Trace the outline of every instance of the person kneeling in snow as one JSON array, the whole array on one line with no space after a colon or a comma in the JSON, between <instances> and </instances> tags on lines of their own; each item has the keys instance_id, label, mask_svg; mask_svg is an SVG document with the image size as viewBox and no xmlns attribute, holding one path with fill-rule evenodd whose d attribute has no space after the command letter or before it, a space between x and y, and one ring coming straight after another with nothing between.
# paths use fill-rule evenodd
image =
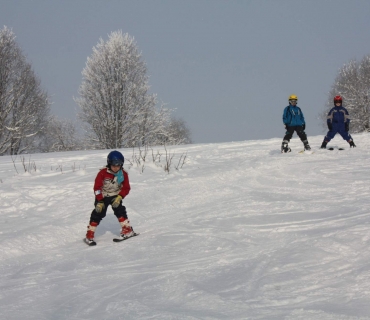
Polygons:
<instances>
[{"instance_id":1,"label":"person kneeling in snow","mask_svg":"<svg viewBox=\"0 0 370 320\"><path fill-rule=\"evenodd\" d=\"M125 206L122 205L122 200L130 193L130 185L127 172L123 169L124 157L119 151L113 151L108 154L106 167L100 170L96 177L94 185L95 201L95 209L92 211L85 241L88 245L96 245L94 238L95 231L100 222L106 215L107 207L111 205L115 216L116 216L122 228L121 233L121 238L123 239L135 235L128 219Z\"/></svg>"},{"instance_id":2,"label":"person kneeling in snow","mask_svg":"<svg viewBox=\"0 0 370 320\"><path fill-rule=\"evenodd\" d=\"M327 125L329 130L322 143L321 148L326 150L327 143L332 139L338 132L342 137L345 140L349 143L350 147L356 147L350 134L348 133L350 120L348 110L342 106L342 96L338 95L334 97L334 106L329 112L327 118Z\"/></svg>"}]
</instances>

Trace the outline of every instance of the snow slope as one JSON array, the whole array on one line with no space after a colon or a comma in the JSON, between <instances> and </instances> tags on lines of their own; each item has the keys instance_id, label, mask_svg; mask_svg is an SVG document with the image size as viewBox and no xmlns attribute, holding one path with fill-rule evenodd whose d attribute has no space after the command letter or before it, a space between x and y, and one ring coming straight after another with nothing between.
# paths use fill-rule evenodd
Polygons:
<instances>
[{"instance_id":1,"label":"snow slope","mask_svg":"<svg viewBox=\"0 0 370 320\"><path fill-rule=\"evenodd\" d=\"M169 174L148 159L143 174L137 165L124 164L129 173L132 191L124 201L132 224L140 236L120 243L113 243L112 238L119 233L119 225L111 210L98 228L96 233L97 247L89 247L82 241L93 205L93 182L98 171L105 163L108 150L27 155L22 158L28 172L23 169L21 158L0 157L0 314L1 319L235 319L370 319L370 199L369 195L370 177L370 135L354 135L357 149L348 149L346 142L337 137L330 144L347 147L345 151L318 150L323 136L310 137L309 141L316 150L312 155L297 153L303 146L297 138L291 140L292 154L279 154L281 139L179 146L168 148L175 154L173 162L176 166L179 157L187 152L186 163L180 171L172 168ZM132 159L133 149L122 149L126 159ZM153 148L164 155L163 147Z\"/></svg>"}]
</instances>

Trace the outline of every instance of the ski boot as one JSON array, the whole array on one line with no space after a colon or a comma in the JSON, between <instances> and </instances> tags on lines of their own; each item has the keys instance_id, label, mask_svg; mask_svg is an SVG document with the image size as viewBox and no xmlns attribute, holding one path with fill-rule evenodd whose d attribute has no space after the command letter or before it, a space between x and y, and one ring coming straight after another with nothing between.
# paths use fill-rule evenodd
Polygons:
<instances>
[{"instance_id":1,"label":"ski boot","mask_svg":"<svg viewBox=\"0 0 370 320\"><path fill-rule=\"evenodd\" d=\"M326 149L326 147L328 142L324 140L322 143L322 144L320 148L322 149Z\"/></svg>"},{"instance_id":2,"label":"ski boot","mask_svg":"<svg viewBox=\"0 0 370 320\"><path fill-rule=\"evenodd\" d=\"M121 233L119 238L117 239L124 240L133 236L136 235L131 226L129 220L122 217L121 217L117 220L119 220L120 224L122 227Z\"/></svg>"},{"instance_id":3,"label":"ski boot","mask_svg":"<svg viewBox=\"0 0 370 320\"><path fill-rule=\"evenodd\" d=\"M347 141L349 142L350 148L352 148L356 147L356 146L353 141L354 140L349 140L351 141Z\"/></svg>"},{"instance_id":4,"label":"ski boot","mask_svg":"<svg viewBox=\"0 0 370 320\"><path fill-rule=\"evenodd\" d=\"M98 223L94 222L90 222L90 225L86 228L88 228L86 235L86 238L84 240L89 246L93 246L97 244L96 243L94 239L94 236L96 228L98 225Z\"/></svg>"},{"instance_id":5,"label":"ski boot","mask_svg":"<svg viewBox=\"0 0 370 320\"><path fill-rule=\"evenodd\" d=\"M304 144L304 150L307 151L311 151L311 148L307 140L303 142Z\"/></svg>"},{"instance_id":6,"label":"ski boot","mask_svg":"<svg viewBox=\"0 0 370 320\"><path fill-rule=\"evenodd\" d=\"M281 149L281 153L286 153L291 152L291 150L288 146L288 142L284 140L282 143Z\"/></svg>"}]
</instances>

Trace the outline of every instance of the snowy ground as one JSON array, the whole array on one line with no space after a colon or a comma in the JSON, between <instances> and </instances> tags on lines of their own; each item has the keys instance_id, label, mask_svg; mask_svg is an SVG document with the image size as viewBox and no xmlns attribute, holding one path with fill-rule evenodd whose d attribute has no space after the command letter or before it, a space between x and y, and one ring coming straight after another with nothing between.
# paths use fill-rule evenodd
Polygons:
<instances>
[{"instance_id":1,"label":"snowy ground","mask_svg":"<svg viewBox=\"0 0 370 320\"><path fill-rule=\"evenodd\" d=\"M93 205L93 182L97 172L105 164L107 151L93 151L26 155L23 160L28 172L24 171L21 158L0 157L0 319L15 319L223 319L334 319L370 319L370 135L354 135L357 149L348 149L346 142L337 136L330 145L347 147L345 151L327 151L318 149L324 136L310 137L311 146L316 149L314 154L299 154L303 144L295 138L291 141L292 153L282 155L279 151L281 139L170 147L176 166L180 155L187 153L186 163L180 171L173 169L168 173L148 160L142 174L136 165L128 169L132 190L124 201L132 224L140 236L121 243L113 243L112 238L119 233L119 225L111 210L98 228L96 233L97 247L89 247L82 241ZM132 157L132 149L123 149L126 159ZM155 148L164 155L163 148Z\"/></svg>"}]
</instances>

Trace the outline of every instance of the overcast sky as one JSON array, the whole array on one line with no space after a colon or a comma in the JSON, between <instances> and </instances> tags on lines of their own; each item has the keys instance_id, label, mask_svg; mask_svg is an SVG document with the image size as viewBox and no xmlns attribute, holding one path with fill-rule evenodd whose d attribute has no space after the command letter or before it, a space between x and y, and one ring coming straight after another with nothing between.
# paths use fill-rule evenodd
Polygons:
<instances>
[{"instance_id":1,"label":"overcast sky","mask_svg":"<svg viewBox=\"0 0 370 320\"><path fill-rule=\"evenodd\" d=\"M290 94L296 94L306 119L308 136L322 134L323 128L318 116L323 109L338 70L351 59L360 60L370 53L370 0L364 0L208 0L37 0L0 0L0 25L12 28L18 43L41 80L42 86L52 98L52 113L60 117L74 119L79 109L72 98L78 96L78 88L82 80L81 72L100 37L106 40L112 31L122 30L134 37L147 65L151 91L170 108L176 109L174 115L185 120L192 133L194 143L224 142L283 137L282 113Z\"/></svg>"}]
</instances>

